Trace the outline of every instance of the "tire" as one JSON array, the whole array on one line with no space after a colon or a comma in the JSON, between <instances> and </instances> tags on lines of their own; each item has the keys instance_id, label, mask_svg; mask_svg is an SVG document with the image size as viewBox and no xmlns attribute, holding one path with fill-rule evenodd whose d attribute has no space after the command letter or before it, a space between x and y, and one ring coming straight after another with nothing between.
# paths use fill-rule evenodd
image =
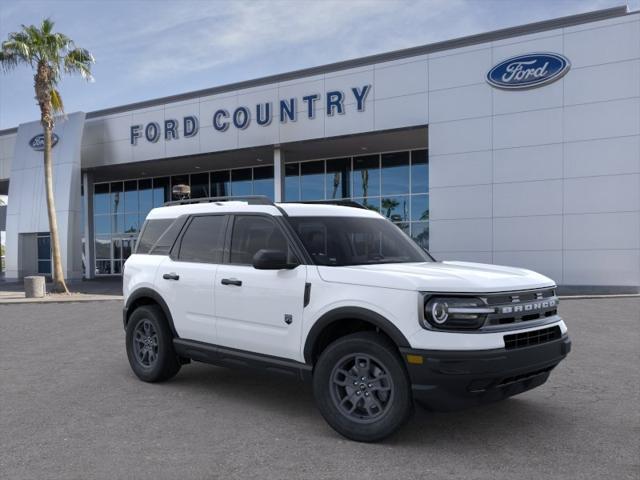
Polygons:
<instances>
[{"instance_id":1,"label":"tire","mask_svg":"<svg viewBox=\"0 0 640 480\"><path fill-rule=\"evenodd\" d=\"M384 439L396 431L406 422L413 412L413 405L410 384L405 368L394 345L385 337L373 332L360 332L343 337L330 344L322 353L315 366L313 378L314 395L321 414L332 428L348 439L364 442L374 442Z\"/></svg>"},{"instance_id":2,"label":"tire","mask_svg":"<svg viewBox=\"0 0 640 480\"><path fill-rule=\"evenodd\" d=\"M173 347L173 339L164 315L160 307L156 305L145 305L135 309L131 314L127 324L126 333L126 349L129 362L132 369L138 378L146 382L159 382L167 380L176 375L181 367L178 357Z\"/></svg>"}]
</instances>

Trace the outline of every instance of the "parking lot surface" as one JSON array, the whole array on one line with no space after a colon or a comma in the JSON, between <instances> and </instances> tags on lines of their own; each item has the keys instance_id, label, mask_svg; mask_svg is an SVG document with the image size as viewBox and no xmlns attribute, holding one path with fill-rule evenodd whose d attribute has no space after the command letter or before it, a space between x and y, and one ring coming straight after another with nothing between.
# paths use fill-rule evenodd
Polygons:
<instances>
[{"instance_id":1,"label":"parking lot surface","mask_svg":"<svg viewBox=\"0 0 640 480\"><path fill-rule=\"evenodd\" d=\"M286 378L199 364L188 365L169 383L149 385L138 381L130 371L125 355L120 302L0 305L0 478L5 479L147 479L259 478L264 479L347 478L416 479L420 478L517 479L636 479L640 478L640 298L565 300L560 305L573 341L573 351L542 387L500 403L455 413L430 413L418 408L410 423L391 439L379 444L360 444L343 439L327 426L315 408L310 386Z\"/></svg>"}]
</instances>

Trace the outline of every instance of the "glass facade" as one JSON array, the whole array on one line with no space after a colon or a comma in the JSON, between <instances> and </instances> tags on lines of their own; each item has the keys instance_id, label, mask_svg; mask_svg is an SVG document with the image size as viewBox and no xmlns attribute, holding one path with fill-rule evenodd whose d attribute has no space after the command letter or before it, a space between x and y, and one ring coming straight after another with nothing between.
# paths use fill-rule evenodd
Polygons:
<instances>
[{"instance_id":1,"label":"glass facade","mask_svg":"<svg viewBox=\"0 0 640 480\"><path fill-rule=\"evenodd\" d=\"M352 199L385 215L421 246L428 248L429 193L428 188L428 150L405 151L289 163L285 164L285 201L339 199ZM151 209L172 200L172 188L177 185L189 185L191 190L191 197L261 195L274 199L274 166L257 166L250 168L243 168L93 184L93 205L95 275L119 275L122 271L122 265L134 249L137 236L146 216Z\"/></svg>"},{"instance_id":2,"label":"glass facade","mask_svg":"<svg viewBox=\"0 0 640 480\"><path fill-rule=\"evenodd\" d=\"M285 201L310 200L351 199L379 212L391 220L423 247L428 248L429 193L428 188L428 150L414 150L322 160L317 160L286 164L285 170Z\"/></svg>"},{"instance_id":3,"label":"glass facade","mask_svg":"<svg viewBox=\"0 0 640 480\"><path fill-rule=\"evenodd\" d=\"M122 271L122 265L134 249L138 233L146 217L150 210L176 198L172 198L172 188L177 185L188 185L191 189L191 198L214 196L264 195L274 199L273 165L211 172L201 172L189 174L102 183L94 183L93 206L95 268L95 275L119 275Z\"/></svg>"}]
</instances>

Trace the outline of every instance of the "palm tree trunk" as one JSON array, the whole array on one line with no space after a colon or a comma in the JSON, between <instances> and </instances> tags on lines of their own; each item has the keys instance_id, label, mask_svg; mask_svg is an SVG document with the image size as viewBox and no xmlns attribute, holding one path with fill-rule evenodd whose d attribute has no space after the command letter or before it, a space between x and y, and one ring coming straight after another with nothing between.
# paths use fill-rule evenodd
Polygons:
<instances>
[{"instance_id":1,"label":"palm tree trunk","mask_svg":"<svg viewBox=\"0 0 640 480\"><path fill-rule=\"evenodd\" d=\"M53 271L53 291L61 293L69 293L68 289L66 285L63 272L58 231L57 219L53 189L52 161L51 157L52 129L50 125L44 124L44 138L45 142L44 157L45 189L46 189L47 207L52 251Z\"/></svg>"}]
</instances>

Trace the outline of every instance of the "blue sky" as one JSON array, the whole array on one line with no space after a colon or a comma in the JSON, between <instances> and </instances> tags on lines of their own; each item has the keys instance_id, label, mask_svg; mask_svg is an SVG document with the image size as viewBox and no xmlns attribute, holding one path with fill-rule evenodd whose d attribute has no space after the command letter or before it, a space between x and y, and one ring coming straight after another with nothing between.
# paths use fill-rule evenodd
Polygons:
<instances>
[{"instance_id":1,"label":"blue sky","mask_svg":"<svg viewBox=\"0 0 640 480\"><path fill-rule=\"evenodd\" d=\"M56 1L0 0L0 39L5 40L9 32L18 30L21 24L39 23L43 17L50 16L56 23L56 27L93 53L97 62L94 68L95 82L89 84L77 78L65 78L60 88L67 112L94 110L353 58L576 13L625 4L625 0L438 0L408 1L376 0L326 1L264 0L260 1L164 0L129 1L121 0L78 0ZM38 119L39 115L33 96L32 73L25 67L7 73L0 72L0 129L14 127L20 123ZM630 0L631 8L637 8L640 0Z\"/></svg>"}]
</instances>

